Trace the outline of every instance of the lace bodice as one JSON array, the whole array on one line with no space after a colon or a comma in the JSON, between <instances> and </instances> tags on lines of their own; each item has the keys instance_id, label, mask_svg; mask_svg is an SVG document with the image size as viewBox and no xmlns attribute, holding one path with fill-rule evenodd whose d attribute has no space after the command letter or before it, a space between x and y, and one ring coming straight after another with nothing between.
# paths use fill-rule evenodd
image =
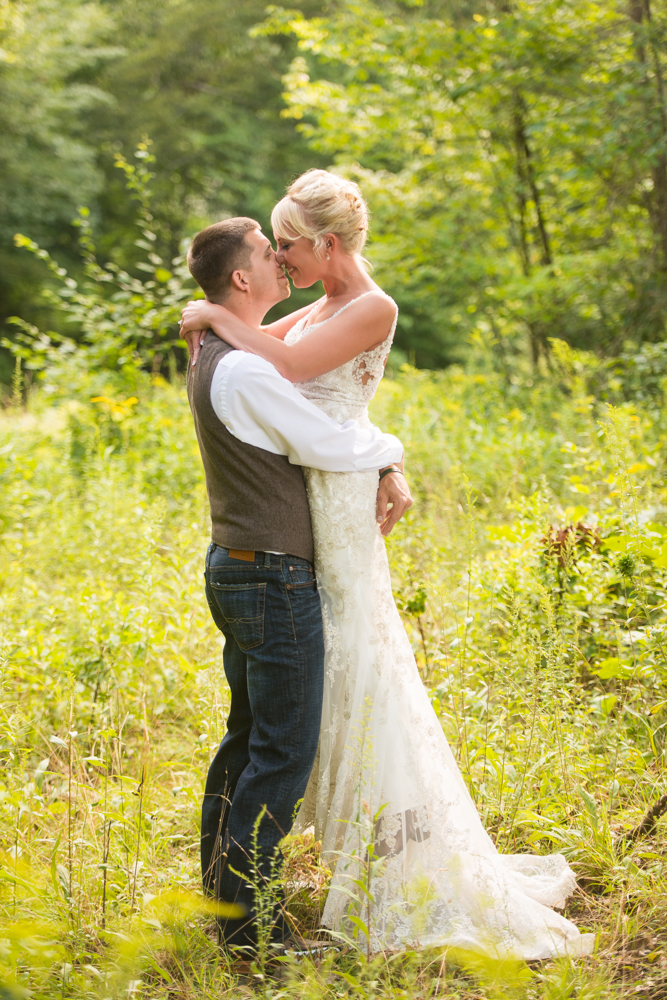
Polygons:
<instances>
[{"instance_id":1,"label":"lace bodice","mask_svg":"<svg viewBox=\"0 0 667 1000\"><path fill-rule=\"evenodd\" d=\"M398 307L388 336L380 345L357 356L336 369L298 384L299 391L307 398L313 401L333 418L340 422L350 419L360 420L366 416L368 406L376 391L384 372L384 367L395 333L398 311ZM371 293L366 292L349 302L326 320L309 324L310 318L323 300L318 300L308 314L296 323L285 338L285 344L292 344L341 314L360 299Z\"/></svg>"}]
</instances>

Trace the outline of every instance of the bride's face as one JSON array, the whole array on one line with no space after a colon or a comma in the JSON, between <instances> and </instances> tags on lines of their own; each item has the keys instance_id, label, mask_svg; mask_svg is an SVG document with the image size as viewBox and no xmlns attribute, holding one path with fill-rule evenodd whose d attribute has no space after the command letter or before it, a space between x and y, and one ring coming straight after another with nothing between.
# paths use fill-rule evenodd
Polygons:
<instances>
[{"instance_id":1,"label":"bride's face","mask_svg":"<svg viewBox=\"0 0 667 1000\"><path fill-rule=\"evenodd\" d=\"M304 237L300 237L295 240L289 240L276 236L276 259L279 263L284 265L295 287L300 288L309 287L322 278L326 271L326 257L323 261L315 255L311 242Z\"/></svg>"}]
</instances>

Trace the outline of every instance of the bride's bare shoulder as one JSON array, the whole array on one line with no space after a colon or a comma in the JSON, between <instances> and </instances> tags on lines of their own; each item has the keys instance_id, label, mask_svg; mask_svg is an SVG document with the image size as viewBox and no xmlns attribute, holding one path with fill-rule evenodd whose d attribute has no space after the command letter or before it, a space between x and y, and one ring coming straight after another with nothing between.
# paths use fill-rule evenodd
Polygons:
<instances>
[{"instance_id":1,"label":"bride's bare shoulder","mask_svg":"<svg viewBox=\"0 0 667 1000\"><path fill-rule=\"evenodd\" d=\"M355 336L362 339L355 341L357 348L363 341L363 353L380 346L394 328L397 315L397 307L393 300L380 289L375 288L358 297L358 301L353 300L353 307L356 312L354 320L347 325L356 331Z\"/></svg>"},{"instance_id":2,"label":"bride's bare shoulder","mask_svg":"<svg viewBox=\"0 0 667 1000\"><path fill-rule=\"evenodd\" d=\"M358 306L363 307L365 311L371 311L376 315L384 317L389 316L393 317L397 310L397 304L378 286L359 297Z\"/></svg>"}]
</instances>

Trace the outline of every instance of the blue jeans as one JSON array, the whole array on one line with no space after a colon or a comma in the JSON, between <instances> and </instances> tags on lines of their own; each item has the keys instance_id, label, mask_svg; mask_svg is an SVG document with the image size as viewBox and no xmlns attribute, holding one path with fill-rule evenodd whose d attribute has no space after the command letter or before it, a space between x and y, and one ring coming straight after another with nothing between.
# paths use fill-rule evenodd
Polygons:
<instances>
[{"instance_id":1,"label":"blue jeans","mask_svg":"<svg viewBox=\"0 0 667 1000\"><path fill-rule=\"evenodd\" d=\"M263 807L267 807L259 826L257 860L262 877L268 878L281 839L291 830L298 801L303 797L317 749L322 710L324 649L321 607L312 565L304 559L257 552L253 563L230 557L228 550L212 543L207 554L205 575L207 600L215 623L225 636L223 663L231 694L227 731L208 772L202 809L201 854L204 890L222 901L240 903L247 915L244 919L220 920L222 936L228 944L253 945L254 893L246 880L255 865L251 845L253 828ZM277 912L274 939L282 940L289 931Z\"/></svg>"}]
</instances>

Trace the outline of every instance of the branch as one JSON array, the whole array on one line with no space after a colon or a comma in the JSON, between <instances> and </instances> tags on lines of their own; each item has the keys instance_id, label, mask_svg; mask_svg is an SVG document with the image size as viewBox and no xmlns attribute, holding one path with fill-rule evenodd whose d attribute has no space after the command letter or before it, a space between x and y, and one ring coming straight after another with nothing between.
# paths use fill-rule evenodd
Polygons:
<instances>
[{"instance_id":1,"label":"branch","mask_svg":"<svg viewBox=\"0 0 667 1000\"><path fill-rule=\"evenodd\" d=\"M646 812L640 823L631 830L622 835L619 839L620 842L633 842L642 837L651 833L656 824L658 819L667 812L667 794L665 794L650 808Z\"/></svg>"}]
</instances>

